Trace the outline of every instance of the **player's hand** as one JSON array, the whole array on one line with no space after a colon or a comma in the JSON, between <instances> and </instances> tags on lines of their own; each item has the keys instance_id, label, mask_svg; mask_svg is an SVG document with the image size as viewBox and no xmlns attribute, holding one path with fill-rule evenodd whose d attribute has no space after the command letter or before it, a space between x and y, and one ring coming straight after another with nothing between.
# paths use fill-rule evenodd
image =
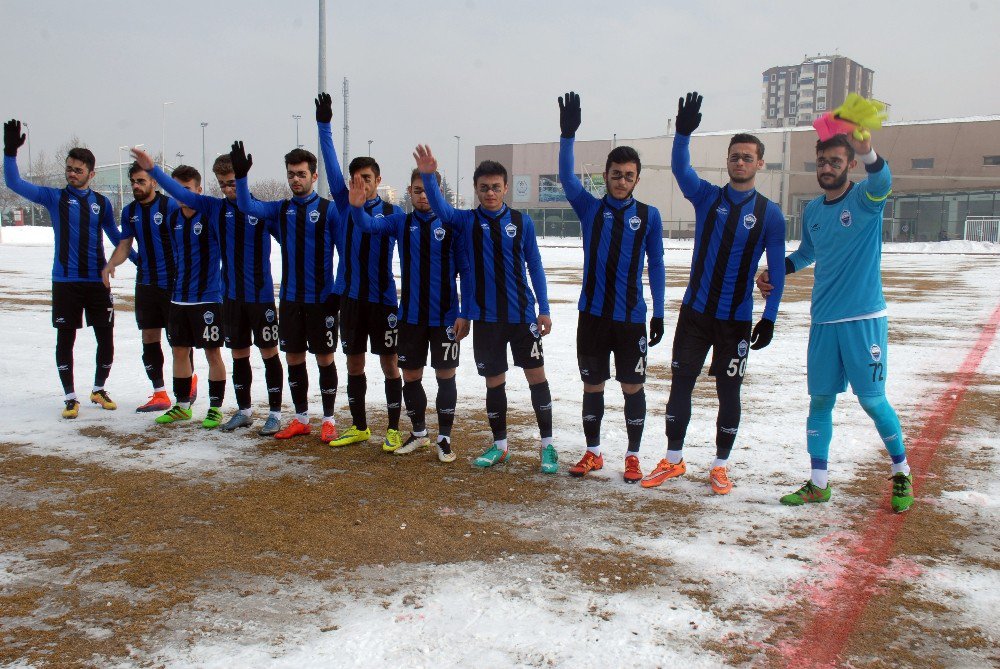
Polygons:
<instances>
[{"instance_id":1,"label":"player's hand","mask_svg":"<svg viewBox=\"0 0 1000 669\"><path fill-rule=\"evenodd\" d=\"M856 154L860 156L870 153L872 149L871 140L871 133L869 132L862 134L862 139L857 138L857 130L855 133L849 134L847 136L848 141L854 149Z\"/></svg>"},{"instance_id":2,"label":"player's hand","mask_svg":"<svg viewBox=\"0 0 1000 669\"><path fill-rule=\"evenodd\" d=\"M423 174L432 174L437 171L438 165L436 160L431 152L430 147L426 145L418 145L413 153L413 157L415 158L418 170Z\"/></svg>"},{"instance_id":3,"label":"player's hand","mask_svg":"<svg viewBox=\"0 0 1000 669\"><path fill-rule=\"evenodd\" d=\"M148 172L154 169L155 163L151 156L145 151L137 147L133 147L130 151L131 155L133 156L137 163L143 170Z\"/></svg>"},{"instance_id":4,"label":"player's hand","mask_svg":"<svg viewBox=\"0 0 1000 669\"><path fill-rule=\"evenodd\" d=\"M650 321L649 328L648 346L651 347L657 345L662 339L664 332L664 322L662 317L652 317Z\"/></svg>"},{"instance_id":5,"label":"player's hand","mask_svg":"<svg viewBox=\"0 0 1000 669\"><path fill-rule=\"evenodd\" d=\"M21 121L14 119L4 123L4 154L7 156L15 157L19 148L26 142L26 135L21 132Z\"/></svg>"},{"instance_id":6,"label":"player's hand","mask_svg":"<svg viewBox=\"0 0 1000 669\"><path fill-rule=\"evenodd\" d=\"M230 155L233 167L235 177L238 179L245 178L252 166L252 155L246 154L243 141L235 141L232 145Z\"/></svg>"},{"instance_id":7,"label":"player's hand","mask_svg":"<svg viewBox=\"0 0 1000 669\"><path fill-rule=\"evenodd\" d=\"M332 98L330 94L324 92L319 94L314 101L316 109L315 114L316 121L319 123L330 123L333 117L332 102Z\"/></svg>"},{"instance_id":8,"label":"player's hand","mask_svg":"<svg viewBox=\"0 0 1000 669\"><path fill-rule=\"evenodd\" d=\"M102 280L105 286L110 289L110 278L113 278L115 275L115 267L112 263L107 263L102 270L101 273Z\"/></svg>"},{"instance_id":9,"label":"player's hand","mask_svg":"<svg viewBox=\"0 0 1000 669\"><path fill-rule=\"evenodd\" d=\"M560 120L561 136L565 138L573 138L581 123L581 115L580 96L572 91L558 98L560 113Z\"/></svg>"},{"instance_id":10,"label":"player's hand","mask_svg":"<svg viewBox=\"0 0 1000 669\"><path fill-rule=\"evenodd\" d=\"M762 297L767 298L773 289L773 285L769 284L769 274L767 270L763 270L758 276L756 280L756 285L762 296Z\"/></svg>"},{"instance_id":11,"label":"player's hand","mask_svg":"<svg viewBox=\"0 0 1000 669\"><path fill-rule=\"evenodd\" d=\"M356 173L350 180L349 189L349 202L352 207L363 207L367 199L365 182L360 173Z\"/></svg>"},{"instance_id":12,"label":"player's hand","mask_svg":"<svg viewBox=\"0 0 1000 669\"><path fill-rule=\"evenodd\" d=\"M703 97L696 92L688 92L685 98L679 98L677 117L675 121L676 133L683 135L690 135L699 127L702 117L700 111Z\"/></svg>"},{"instance_id":13,"label":"player's hand","mask_svg":"<svg viewBox=\"0 0 1000 669\"><path fill-rule=\"evenodd\" d=\"M456 341L461 341L470 333L470 322L468 319L459 317L455 320L454 326Z\"/></svg>"},{"instance_id":14,"label":"player's hand","mask_svg":"<svg viewBox=\"0 0 1000 669\"><path fill-rule=\"evenodd\" d=\"M762 349L769 345L773 337L774 327L774 321L764 318L762 318L753 329L751 337L751 350L758 350Z\"/></svg>"},{"instance_id":15,"label":"player's hand","mask_svg":"<svg viewBox=\"0 0 1000 669\"><path fill-rule=\"evenodd\" d=\"M539 331L539 335L543 337L549 334L552 330L552 322L549 315L538 315L536 322Z\"/></svg>"}]
</instances>

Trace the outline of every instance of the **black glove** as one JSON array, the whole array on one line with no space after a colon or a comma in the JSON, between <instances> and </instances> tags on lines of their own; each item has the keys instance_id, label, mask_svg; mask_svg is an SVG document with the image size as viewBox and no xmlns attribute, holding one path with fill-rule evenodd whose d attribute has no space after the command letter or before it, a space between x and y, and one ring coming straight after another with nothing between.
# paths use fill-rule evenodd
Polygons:
<instances>
[{"instance_id":1,"label":"black glove","mask_svg":"<svg viewBox=\"0 0 1000 669\"><path fill-rule=\"evenodd\" d=\"M561 138L574 138L577 130L581 124L581 112L580 99L579 95L574 92L569 92L559 98Z\"/></svg>"},{"instance_id":2,"label":"black glove","mask_svg":"<svg viewBox=\"0 0 1000 669\"><path fill-rule=\"evenodd\" d=\"M320 123L330 123L333 117L332 102L332 98L330 94L326 93L320 93L316 99L314 100L316 108L316 121Z\"/></svg>"},{"instance_id":3,"label":"black glove","mask_svg":"<svg viewBox=\"0 0 1000 669\"><path fill-rule=\"evenodd\" d=\"M702 117L700 111L703 97L696 92L690 92L683 98L679 98L678 111L675 123L677 134L686 135L690 135L699 127Z\"/></svg>"},{"instance_id":4,"label":"black glove","mask_svg":"<svg viewBox=\"0 0 1000 669\"><path fill-rule=\"evenodd\" d=\"M649 326L649 333L648 346L652 347L659 343L662 339L664 332L664 322L662 317L652 317Z\"/></svg>"},{"instance_id":5,"label":"black glove","mask_svg":"<svg viewBox=\"0 0 1000 669\"><path fill-rule=\"evenodd\" d=\"M24 144L26 137L21 131L21 122L17 120L12 119L4 124L4 154L7 156L15 157L20 146Z\"/></svg>"},{"instance_id":6,"label":"black glove","mask_svg":"<svg viewBox=\"0 0 1000 669\"><path fill-rule=\"evenodd\" d=\"M753 329L751 337L751 350L758 350L762 349L769 345L773 337L774 329L774 322L766 318L762 318Z\"/></svg>"},{"instance_id":7,"label":"black glove","mask_svg":"<svg viewBox=\"0 0 1000 669\"><path fill-rule=\"evenodd\" d=\"M230 155L235 177L238 179L246 177L252 165L252 155L246 154L243 141L237 141L232 144Z\"/></svg>"}]
</instances>

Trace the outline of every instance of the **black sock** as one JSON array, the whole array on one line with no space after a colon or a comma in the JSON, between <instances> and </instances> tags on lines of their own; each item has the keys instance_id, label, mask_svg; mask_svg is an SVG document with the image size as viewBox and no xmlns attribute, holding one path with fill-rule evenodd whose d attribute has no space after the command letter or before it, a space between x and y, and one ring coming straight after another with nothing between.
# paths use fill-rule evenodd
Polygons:
<instances>
[{"instance_id":1,"label":"black sock","mask_svg":"<svg viewBox=\"0 0 1000 669\"><path fill-rule=\"evenodd\" d=\"M74 393L74 372L73 349L77 332L75 329L63 328L57 328L56 359L57 369L65 394L70 394Z\"/></svg>"},{"instance_id":2,"label":"black sock","mask_svg":"<svg viewBox=\"0 0 1000 669\"><path fill-rule=\"evenodd\" d=\"M455 412L457 401L457 386L455 376L447 378L438 378L438 391L436 399L436 408L439 422L438 431L439 435L446 436L450 436L455 416Z\"/></svg>"},{"instance_id":3,"label":"black sock","mask_svg":"<svg viewBox=\"0 0 1000 669\"><path fill-rule=\"evenodd\" d=\"M282 407L283 385L283 369L279 355L275 354L269 358L264 358L265 376L265 381L267 389L270 412L280 412Z\"/></svg>"},{"instance_id":4,"label":"black sock","mask_svg":"<svg viewBox=\"0 0 1000 669\"><path fill-rule=\"evenodd\" d=\"M624 413L627 432L629 453L637 453L640 448L646 413L646 398L643 388L630 395L624 393Z\"/></svg>"},{"instance_id":5,"label":"black sock","mask_svg":"<svg viewBox=\"0 0 1000 669\"><path fill-rule=\"evenodd\" d=\"M365 374L357 375L348 375L347 388L348 400L354 426L359 430L367 430L366 403L367 380Z\"/></svg>"},{"instance_id":6,"label":"black sock","mask_svg":"<svg viewBox=\"0 0 1000 669\"><path fill-rule=\"evenodd\" d=\"M154 389L164 387L164 383L163 368L165 360L160 341L143 344L142 361L148 377L153 385Z\"/></svg>"},{"instance_id":7,"label":"black sock","mask_svg":"<svg viewBox=\"0 0 1000 669\"><path fill-rule=\"evenodd\" d=\"M697 377L693 376L673 375L671 382L671 387L666 409L666 435L668 439L668 450L682 450L683 444L691 415L692 394Z\"/></svg>"},{"instance_id":8,"label":"black sock","mask_svg":"<svg viewBox=\"0 0 1000 669\"><path fill-rule=\"evenodd\" d=\"M173 379L173 388L177 404L190 402L190 394L192 382L192 376L182 377L175 377Z\"/></svg>"},{"instance_id":9,"label":"black sock","mask_svg":"<svg viewBox=\"0 0 1000 669\"><path fill-rule=\"evenodd\" d=\"M402 400L403 382L401 376L394 379L386 379L384 383L388 414L388 424L387 429L398 430L402 408Z\"/></svg>"},{"instance_id":10,"label":"black sock","mask_svg":"<svg viewBox=\"0 0 1000 669\"><path fill-rule=\"evenodd\" d=\"M109 377L113 362L114 354L113 327L95 327L94 332L97 343L95 359L96 364L94 385L97 387L103 387Z\"/></svg>"},{"instance_id":11,"label":"black sock","mask_svg":"<svg viewBox=\"0 0 1000 669\"><path fill-rule=\"evenodd\" d=\"M209 396L210 408L221 408L224 399L226 383L226 379L219 380L217 381L209 379Z\"/></svg>"},{"instance_id":12,"label":"black sock","mask_svg":"<svg viewBox=\"0 0 1000 669\"><path fill-rule=\"evenodd\" d=\"M246 410L251 408L251 399L252 369L249 357L242 358L234 358L233 362L232 379L238 408L241 410Z\"/></svg>"},{"instance_id":13,"label":"black sock","mask_svg":"<svg viewBox=\"0 0 1000 669\"><path fill-rule=\"evenodd\" d=\"M536 415L536 419L539 427L540 435L543 439L552 437L552 400L548 382L545 381L529 386L532 404Z\"/></svg>"},{"instance_id":14,"label":"black sock","mask_svg":"<svg viewBox=\"0 0 1000 669\"><path fill-rule=\"evenodd\" d=\"M717 380L717 390L719 402L719 409L717 419L717 428L716 443L717 449L716 458L723 460L728 460L736 438L741 416L740 389L740 384L727 377L721 381Z\"/></svg>"},{"instance_id":15,"label":"black sock","mask_svg":"<svg viewBox=\"0 0 1000 669\"><path fill-rule=\"evenodd\" d=\"M414 381L408 381L403 385L402 392L406 405L406 410L414 432L421 432L426 430L426 418L427 398L420 378Z\"/></svg>"},{"instance_id":16,"label":"black sock","mask_svg":"<svg viewBox=\"0 0 1000 669\"><path fill-rule=\"evenodd\" d=\"M289 364L288 369L288 382L295 411L298 414L306 414L308 411L308 376L305 362L293 365Z\"/></svg>"},{"instance_id":17,"label":"black sock","mask_svg":"<svg viewBox=\"0 0 1000 669\"><path fill-rule=\"evenodd\" d=\"M604 391L592 392L585 391L583 397L582 419L586 443L588 447L596 447L600 445L601 437L601 426L605 408L604 397Z\"/></svg>"},{"instance_id":18,"label":"black sock","mask_svg":"<svg viewBox=\"0 0 1000 669\"><path fill-rule=\"evenodd\" d=\"M506 438L507 434L506 424L507 412L507 398L505 390L505 383L502 383L495 387L488 387L486 393L486 409L494 441L498 441Z\"/></svg>"},{"instance_id":19,"label":"black sock","mask_svg":"<svg viewBox=\"0 0 1000 669\"><path fill-rule=\"evenodd\" d=\"M338 379L337 371L335 363L331 362L328 366L319 366L319 383L320 387L324 418L332 418L335 412L336 398Z\"/></svg>"}]
</instances>

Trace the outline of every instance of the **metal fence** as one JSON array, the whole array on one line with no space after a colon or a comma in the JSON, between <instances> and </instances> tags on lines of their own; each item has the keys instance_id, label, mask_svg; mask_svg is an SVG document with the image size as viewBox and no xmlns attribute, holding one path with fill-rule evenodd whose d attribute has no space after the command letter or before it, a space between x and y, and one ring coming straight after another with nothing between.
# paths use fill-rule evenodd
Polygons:
<instances>
[{"instance_id":1,"label":"metal fence","mask_svg":"<svg viewBox=\"0 0 1000 669\"><path fill-rule=\"evenodd\" d=\"M975 216L971 216L965 219L963 227L963 240L991 242L995 243L1000 242L1000 218L995 217Z\"/></svg>"}]
</instances>

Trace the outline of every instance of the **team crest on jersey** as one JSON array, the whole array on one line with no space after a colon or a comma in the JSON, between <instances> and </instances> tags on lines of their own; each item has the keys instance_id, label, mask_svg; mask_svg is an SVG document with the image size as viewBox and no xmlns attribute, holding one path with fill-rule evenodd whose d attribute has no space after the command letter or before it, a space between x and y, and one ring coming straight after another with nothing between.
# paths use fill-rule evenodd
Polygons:
<instances>
[{"instance_id":1,"label":"team crest on jersey","mask_svg":"<svg viewBox=\"0 0 1000 669\"><path fill-rule=\"evenodd\" d=\"M336 321L334 316L328 315L325 319L325 325L327 329L332 329L334 326Z\"/></svg>"},{"instance_id":2,"label":"team crest on jersey","mask_svg":"<svg viewBox=\"0 0 1000 669\"><path fill-rule=\"evenodd\" d=\"M192 229L194 234L196 235L200 235L203 229L203 227L202 223L198 222L196 223L195 223Z\"/></svg>"},{"instance_id":3,"label":"team crest on jersey","mask_svg":"<svg viewBox=\"0 0 1000 669\"><path fill-rule=\"evenodd\" d=\"M739 357L744 357L747 355L749 346L747 341L744 339L739 342L737 349Z\"/></svg>"},{"instance_id":4,"label":"team crest on jersey","mask_svg":"<svg viewBox=\"0 0 1000 669\"><path fill-rule=\"evenodd\" d=\"M721 206L716 209L718 217L724 217L728 216L729 211L726 207L722 206Z\"/></svg>"},{"instance_id":5,"label":"team crest on jersey","mask_svg":"<svg viewBox=\"0 0 1000 669\"><path fill-rule=\"evenodd\" d=\"M529 324L529 330L535 339L539 338L539 334L538 330L537 325L536 323L533 323Z\"/></svg>"},{"instance_id":6,"label":"team crest on jersey","mask_svg":"<svg viewBox=\"0 0 1000 669\"><path fill-rule=\"evenodd\" d=\"M254 216L247 216L247 221L251 226L255 226L258 222L258 218Z\"/></svg>"},{"instance_id":7,"label":"team crest on jersey","mask_svg":"<svg viewBox=\"0 0 1000 669\"><path fill-rule=\"evenodd\" d=\"M756 216L752 213L744 216L743 220L743 224L745 228L749 230L753 228L757 221Z\"/></svg>"},{"instance_id":8,"label":"team crest on jersey","mask_svg":"<svg viewBox=\"0 0 1000 669\"><path fill-rule=\"evenodd\" d=\"M630 229L633 231L639 230L641 223L641 219L637 216L633 216L628 221Z\"/></svg>"},{"instance_id":9,"label":"team crest on jersey","mask_svg":"<svg viewBox=\"0 0 1000 669\"><path fill-rule=\"evenodd\" d=\"M90 208L91 208L92 213L96 215L99 215L101 210L99 204L97 203L93 203Z\"/></svg>"},{"instance_id":10,"label":"team crest on jersey","mask_svg":"<svg viewBox=\"0 0 1000 669\"><path fill-rule=\"evenodd\" d=\"M392 313L387 316L387 322L391 330L397 328L398 320L396 314Z\"/></svg>"},{"instance_id":11,"label":"team crest on jersey","mask_svg":"<svg viewBox=\"0 0 1000 669\"><path fill-rule=\"evenodd\" d=\"M645 336L644 336L639 339L638 346L641 353L645 354L647 349L647 340Z\"/></svg>"},{"instance_id":12,"label":"team crest on jersey","mask_svg":"<svg viewBox=\"0 0 1000 669\"><path fill-rule=\"evenodd\" d=\"M313 210L313 211L309 213L309 218L310 222L315 223L319 221L320 215L318 211L319 210Z\"/></svg>"},{"instance_id":13,"label":"team crest on jersey","mask_svg":"<svg viewBox=\"0 0 1000 669\"><path fill-rule=\"evenodd\" d=\"M879 362L882 356L882 352L880 347L876 344L872 344L870 348L870 354L874 362Z\"/></svg>"},{"instance_id":14,"label":"team crest on jersey","mask_svg":"<svg viewBox=\"0 0 1000 669\"><path fill-rule=\"evenodd\" d=\"M158 213L154 214L153 219L154 224L158 226L162 224L163 220L163 216L162 213L156 212Z\"/></svg>"},{"instance_id":15,"label":"team crest on jersey","mask_svg":"<svg viewBox=\"0 0 1000 669\"><path fill-rule=\"evenodd\" d=\"M268 323L273 323L273 322L275 318L275 313L273 309L268 309L265 313L265 318Z\"/></svg>"},{"instance_id":16,"label":"team crest on jersey","mask_svg":"<svg viewBox=\"0 0 1000 669\"><path fill-rule=\"evenodd\" d=\"M437 241L443 241L446 235L446 232L444 228L436 228L434 231L434 236Z\"/></svg>"},{"instance_id":17,"label":"team crest on jersey","mask_svg":"<svg viewBox=\"0 0 1000 669\"><path fill-rule=\"evenodd\" d=\"M846 209L841 212L839 219L843 227L850 227L852 224L852 216L849 210Z\"/></svg>"},{"instance_id":18,"label":"team crest on jersey","mask_svg":"<svg viewBox=\"0 0 1000 669\"><path fill-rule=\"evenodd\" d=\"M505 228L505 231L508 237L514 238L517 232L517 228L513 223L509 223Z\"/></svg>"},{"instance_id":19,"label":"team crest on jersey","mask_svg":"<svg viewBox=\"0 0 1000 669\"><path fill-rule=\"evenodd\" d=\"M446 335L448 339L448 340L453 341L455 340L455 334L454 327L452 326L447 326L446 331Z\"/></svg>"},{"instance_id":20,"label":"team crest on jersey","mask_svg":"<svg viewBox=\"0 0 1000 669\"><path fill-rule=\"evenodd\" d=\"M203 318L206 325L213 325L215 314L211 311L207 311L203 313Z\"/></svg>"}]
</instances>

